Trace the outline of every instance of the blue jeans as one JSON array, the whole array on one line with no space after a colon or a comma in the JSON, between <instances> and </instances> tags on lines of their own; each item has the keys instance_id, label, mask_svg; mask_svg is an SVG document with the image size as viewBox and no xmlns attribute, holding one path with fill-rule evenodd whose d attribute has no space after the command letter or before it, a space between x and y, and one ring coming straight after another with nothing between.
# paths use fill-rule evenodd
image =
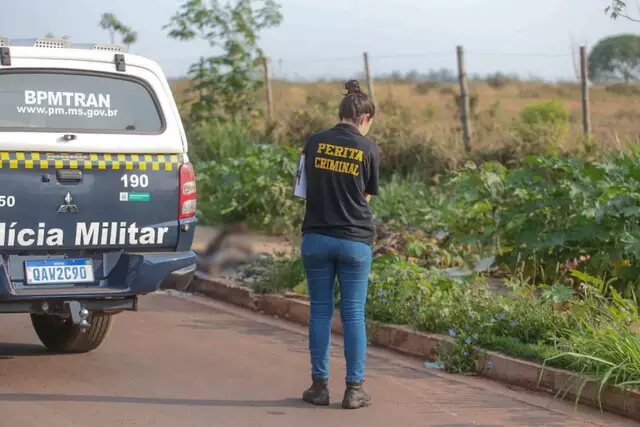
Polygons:
<instances>
[{"instance_id":1,"label":"blue jeans","mask_svg":"<svg viewBox=\"0 0 640 427\"><path fill-rule=\"evenodd\" d=\"M312 377L329 379L329 366L331 327L334 309L334 283L337 276L340 288L340 311L344 335L344 353L347 365L346 382L361 382L364 376L367 341L364 315L368 284L368 279L372 258L372 248L369 244L314 234L305 234L302 239L301 252L308 285L310 301L309 347L311 357Z\"/></svg>"}]
</instances>

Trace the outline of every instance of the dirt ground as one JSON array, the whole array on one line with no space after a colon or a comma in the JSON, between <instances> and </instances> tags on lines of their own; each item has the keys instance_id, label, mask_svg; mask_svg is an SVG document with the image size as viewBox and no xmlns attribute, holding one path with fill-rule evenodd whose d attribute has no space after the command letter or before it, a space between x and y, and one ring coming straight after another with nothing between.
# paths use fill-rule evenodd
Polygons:
<instances>
[{"instance_id":1,"label":"dirt ground","mask_svg":"<svg viewBox=\"0 0 640 427\"><path fill-rule=\"evenodd\" d=\"M234 234L228 237L223 245L223 249L229 249L244 245L249 245L252 249L254 253L262 253L275 254L284 252L287 253L293 248L294 242L288 238L277 236L266 236L253 232L243 234ZM206 226L198 226L196 229L195 238L192 247L196 252L202 251L208 243L220 233L220 229Z\"/></svg>"}]
</instances>

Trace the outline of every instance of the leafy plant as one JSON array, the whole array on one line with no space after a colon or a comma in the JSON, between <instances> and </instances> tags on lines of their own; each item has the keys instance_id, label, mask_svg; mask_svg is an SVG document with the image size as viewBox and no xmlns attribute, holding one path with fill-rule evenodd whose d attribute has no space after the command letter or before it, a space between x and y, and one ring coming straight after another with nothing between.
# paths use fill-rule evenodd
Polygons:
<instances>
[{"instance_id":1,"label":"leafy plant","mask_svg":"<svg viewBox=\"0 0 640 427\"><path fill-rule=\"evenodd\" d=\"M254 289L260 293L277 293L283 290L288 290L294 288L301 290L304 295L306 287L305 274L302 261L298 249L293 249L290 254L280 254L276 257L267 259L263 264L267 271L266 277L255 284Z\"/></svg>"},{"instance_id":2,"label":"leafy plant","mask_svg":"<svg viewBox=\"0 0 640 427\"><path fill-rule=\"evenodd\" d=\"M627 0L612 0L609 6L605 7L605 13L609 15L613 19L615 20L620 17L623 17L633 21L636 20L628 16L627 9Z\"/></svg>"},{"instance_id":3,"label":"leafy plant","mask_svg":"<svg viewBox=\"0 0 640 427\"><path fill-rule=\"evenodd\" d=\"M550 299L555 303L560 303L564 302L569 301L574 297L574 292L572 288L566 285L562 284L555 284L548 288L543 291L543 296L544 296Z\"/></svg>"},{"instance_id":4,"label":"leafy plant","mask_svg":"<svg viewBox=\"0 0 640 427\"><path fill-rule=\"evenodd\" d=\"M624 388L640 388L640 336L636 328L640 325L636 304L622 298L614 292L614 298L606 305L592 305L589 310L574 313L579 322L570 329L561 330L558 339L559 345L565 351L546 360L543 367L559 358L563 358L569 361L568 368L586 375L578 386L577 403L585 385L590 381L595 381L598 385L598 399L606 385Z\"/></svg>"},{"instance_id":5,"label":"leafy plant","mask_svg":"<svg viewBox=\"0 0 640 427\"><path fill-rule=\"evenodd\" d=\"M263 84L260 72L260 62L263 58L263 52L258 46L258 33L262 30L277 26L283 21L280 6L273 0L237 0L222 3L218 0L187 0L164 28L169 30L169 36L185 42L199 38L207 42L211 48L218 48L223 52L219 55L206 58L200 63L192 64L188 73L193 82L190 91L198 95L198 99L192 104L190 117L194 121L240 121L250 119L258 110L258 100L256 92Z\"/></svg>"},{"instance_id":6,"label":"leafy plant","mask_svg":"<svg viewBox=\"0 0 640 427\"><path fill-rule=\"evenodd\" d=\"M225 158L202 163L198 166L197 174L199 215L204 223L217 224L238 221L247 221L255 228L270 232L288 232L298 229L301 224L304 204L291 196L291 184L295 171L298 154L296 150L290 147L269 145L253 145L239 157Z\"/></svg>"},{"instance_id":7,"label":"leafy plant","mask_svg":"<svg viewBox=\"0 0 640 427\"><path fill-rule=\"evenodd\" d=\"M138 36L137 32L133 31L132 28L125 25L120 21L116 17L113 13L104 13L101 18L99 25L101 28L109 32L111 45L115 43L115 35L120 34L122 38L122 42L128 48L138 40Z\"/></svg>"},{"instance_id":8,"label":"leafy plant","mask_svg":"<svg viewBox=\"0 0 640 427\"><path fill-rule=\"evenodd\" d=\"M240 158L250 151L255 145L266 144L268 143L254 128L241 125L242 124L231 122L222 122L214 123L201 122L194 123L187 127L190 149L189 153L190 157L194 163L200 164L215 160L218 161L223 161L235 158Z\"/></svg>"},{"instance_id":9,"label":"leafy plant","mask_svg":"<svg viewBox=\"0 0 640 427\"><path fill-rule=\"evenodd\" d=\"M569 114L564 105L559 100L552 100L528 105L521 112L519 119L513 121L512 127L515 137L512 143L516 144L517 148L524 155L545 153L546 154L555 154L558 150L556 149L558 141L564 140L567 136L569 128Z\"/></svg>"},{"instance_id":10,"label":"leafy plant","mask_svg":"<svg viewBox=\"0 0 640 427\"><path fill-rule=\"evenodd\" d=\"M493 248L500 266L513 274L520 270L526 276L540 282L563 283L570 280L570 271L579 268L586 273L604 275L615 278L615 288L628 292L637 285L640 239L640 233L637 229L640 194L640 156L634 151L627 154L620 154L594 162L562 157L529 157L522 168L510 170L498 164L488 163L479 168L473 164L454 173L442 190L453 196L457 214L448 216L447 228L452 232L457 240Z\"/></svg>"},{"instance_id":11,"label":"leafy plant","mask_svg":"<svg viewBox=\"0 0 640 427\"><path fill-rule=\"evenodd\" d=\"M442 217L444 213L440 208L448 202L445 195L436 193L422 180L416 177L404 178L394 174L390 179L383 181L378 196L372 199L372 208L377 218L390 225L397 224L403 228L408 226L417 227L426 231L434 231L445 224Z\"/></svg>"},{"instance_id":12,"label":"leafy plant","mask_svg":"<svg viewBox=\"0 0 640 427\"><path fill-rule=\"evenodd\" d=\"M399 257L392 255L385 255L374 258L368 291L367 316L381 322L396 324L408 324L414 321L414 308L426 303L426 297L433 286L449 283L443 277L428 271L412 263L403 260Z\"/></svg>"}]
</instances>

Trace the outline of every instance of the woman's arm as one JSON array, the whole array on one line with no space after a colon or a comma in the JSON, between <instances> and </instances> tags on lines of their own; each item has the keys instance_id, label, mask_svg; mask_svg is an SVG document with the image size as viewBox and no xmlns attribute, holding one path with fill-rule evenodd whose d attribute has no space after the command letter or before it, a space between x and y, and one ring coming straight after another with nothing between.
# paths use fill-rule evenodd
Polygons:
<instances>
[{"instance_id":1,"label":"woman's arm","mask_svg":"<svg viewBox=\"0 0 640 427\"><path fill-rule=\"evenodd\" d=\"M368 203L369 201L370 203L371 195L377 195L379 188L379 148L374 145L369 155L367 171L365 191L365 197Z\"/></svg>"}]
</instances>

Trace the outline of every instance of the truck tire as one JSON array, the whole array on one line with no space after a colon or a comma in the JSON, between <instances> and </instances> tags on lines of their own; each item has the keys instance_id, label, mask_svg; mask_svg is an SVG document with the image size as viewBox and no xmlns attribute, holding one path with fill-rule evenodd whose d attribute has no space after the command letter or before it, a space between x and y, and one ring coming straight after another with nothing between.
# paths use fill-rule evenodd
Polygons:
<instances>
[{"instance_id":1,"label":"truck tire","mask_svg":"<svg viewBox=\"0 0 640 427\"><path fill-rule=\"evenodd\" d=\"M90 313L87 321L90 323L90 327L83 331L78 327L73 325L70 318L65 318L52 315L31 314L31 321L36 333L41 341L49 351L56 353L84 353L92 351L99 347L106 339L111 328L113 315L100 313Z\"/></svg>"}]
</instances>

